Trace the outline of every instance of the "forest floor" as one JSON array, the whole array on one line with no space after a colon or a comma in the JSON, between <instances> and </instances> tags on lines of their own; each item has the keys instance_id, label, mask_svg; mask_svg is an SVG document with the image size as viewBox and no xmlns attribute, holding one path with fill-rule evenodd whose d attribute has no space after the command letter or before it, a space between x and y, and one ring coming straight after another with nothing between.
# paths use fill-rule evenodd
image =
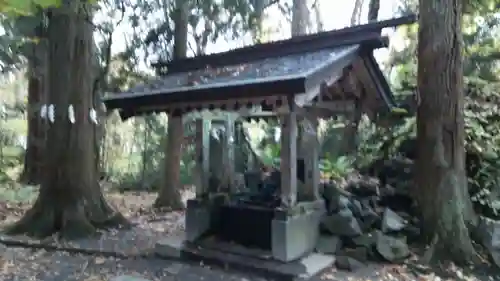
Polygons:
<instances>
[{"instance_id":1,"label":"forest floor","mask_svg":"<svg viewBox=\"0 0 500 281\"><path fill-rule=\"evenodd\" d=\"M111 277L125 274L138 276L151 280L214 281L233 280L246 281L266 279L249 274L210 267L202 264L190 264L156 258L151 253L156 242L170 232L183 228L183 216L182 212L157 213L150 208L156 195L146 192L110 193L106 194L111 203L134 222L135 226L129 230L120 230L104 233L100 236L72 242L61 242L54 238L46 239L42 241L32 240L25 237L9 237L1 236L0 240L9 241L20 240L34 245L30 248L0 246L0 280L10 281L21 280L62 281L108 281ZM500 270L487 267L462 269L455 267L449 267L437 274L435 270L419 266L416 254L414 258L401 265L369 264L355 272L336 271L333 267L314 280L362 281L391 280L409 281L414 280L422 281L429 280L479 280L483 281L500 280ZM0 201L0 214L1 224L5 225L18 219L30 205L30 200L25 201L3 197ZM40 245L47 245L60 250L47 250L39 248ZM183 196L188 197L193 194L187 190ZM86 254L76 253L84 250Z\"/></svg>"}]
</instances>

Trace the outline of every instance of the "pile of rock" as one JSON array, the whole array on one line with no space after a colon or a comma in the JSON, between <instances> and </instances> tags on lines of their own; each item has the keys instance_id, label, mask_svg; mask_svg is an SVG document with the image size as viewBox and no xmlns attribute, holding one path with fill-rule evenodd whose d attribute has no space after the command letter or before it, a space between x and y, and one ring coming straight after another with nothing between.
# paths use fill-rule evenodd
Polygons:
<instances>
[{"instance_id":1,"label":"pile of rock","mask_svg":"<svg viewBox=\"0 0 500 281\"><path fill-rule=\"evenodd\" d=\"M337 267L346 270L355 270L369 260L382 260L393 263L403 260L409 256L408 240L419 237L419 230L416 226L418 222L412 215L412 199L406 194L399 194L395 189L388 186L381 187L375 182L359 180L342 189L333 183L325 184L322 193L326 203L327 212L321 222L321 236L316 247L316 251L328 254L335 254Z\"/></svg>"}]
</instances>

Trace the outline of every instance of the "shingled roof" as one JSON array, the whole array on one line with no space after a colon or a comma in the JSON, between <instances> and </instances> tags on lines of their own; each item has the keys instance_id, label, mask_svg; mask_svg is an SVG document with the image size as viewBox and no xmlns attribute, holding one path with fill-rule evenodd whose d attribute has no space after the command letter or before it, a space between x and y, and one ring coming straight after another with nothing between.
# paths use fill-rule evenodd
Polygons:
<instances>
[{"instance_id":1,"label":"shingled roof","mask_svg":"<svg viewBox=\"0 0 500 281\"><path fill-rule=\"evenodd\" d=\"M107 109L119 109L123 118L154 112L168 111L180 114L194 110L209 109L237 110L242 107L261 105L270 109L281 106L288 97L317 90L324 84L331 89L325 98L333 100L340 98L344 99L369 94L375 100L383 103L389 108L395 106L394 99L388 84L374 58L372 53L374 49L387 46L388 40L380 35L382 28L415 22L415 15L311 35L295 37L291 39L241 48L226 52L167 62L159 62L154 65L161 76L123 92L107 95L104 100Z\"/></svg>"}]
</instances>

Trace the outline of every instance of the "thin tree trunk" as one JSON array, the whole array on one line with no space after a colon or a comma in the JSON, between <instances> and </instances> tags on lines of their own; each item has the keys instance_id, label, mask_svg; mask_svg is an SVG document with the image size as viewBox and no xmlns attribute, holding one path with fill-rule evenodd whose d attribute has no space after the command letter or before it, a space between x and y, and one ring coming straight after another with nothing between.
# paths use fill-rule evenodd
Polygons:
<instances>
[{"instance_id":1,"label":"thin tree trunk","mask_svg":"<svg viewBox=\"0 0 500 281\"><path fill-rule=\"evenodd\" d=\"M33 236L43 237L58 232L63 236L73 238L87 235L95 232L96 228L115 227L128 224L127 220L107 204L99 186L95 165L94 123L90 122L89 111L92 107L92 68L91 64L93 39L92 28L87 19L91 16L85 15L80 2L74 1L60 8L52 10L48 26L49 54L49 91L48 102L55 105L55 122L49 124L45 153L46 165L39 195L34 205L23 218L9 229L8 233L23 233ZM70 122L68 108L71 104L74 109L75 123Z\"/></svg>"},{"instance_id":2,"label":"thin tree trunk","mask_svg":"<svg viewBox=\"0 0 500 281\"><path fill-rule=\"evenodd\" d=\"M416 161L417 171L416 181L417 185L416 195L422 213L424 232L428 238L434 237L434 245L431 257L439 260L449 259L462 263L476 260L476 255L469 234L468 226L475 218L467 191L467 184L465 172L464 123L463 111L464 107L463 78L462 68L463 60L461 51L463 46L461 31L462 17L462 0L447 0L443 1L421 0L419 7L418 76L418 88L420 96L420 105L417 112L418 156Z\"/></svg>"},{"instance_id":3,"label":"thin tree trunk","mask_svg":"<svg viewBox=\"0 0 500 281\"><path fill-rule=\"evenodd\" d=\"M355 0L353 11L351 15L350 25L353 26L359 24L361 16L361 13L364 2L364 0ZM371 0L373 1L375 0Z\"/></svg>"},{"instance_id":4,"label":"thin tree trunk","mask_svg":"<svg viewBox=\"0 0 500 281\"><path fill-rule=\"evenodd\" d=\"M182 116L177 116L169 115L168 122L168 144L167 142L164 164L164 170L161 189L154 204L155 207L169 208L173 210L182 209L184 206L181 197L180 191L181 187L180 174L180 165L182 158L182 146L184 134ZM174 49L174 59L185 58L187 51L188 16L188 1L178 0L176 2L175 20Z\"/></svg>"},{"instance_id":5,"label":"thin tree trunk","mask_svg":"<svg viewBox=\"0 0 500 281\"><path fill-rule=\"evenodd\" d=\"M370 22L377 21L380 8L380 0L370 0L369 5L368 18L368 22Z\"/></svg>"}]
</instances>

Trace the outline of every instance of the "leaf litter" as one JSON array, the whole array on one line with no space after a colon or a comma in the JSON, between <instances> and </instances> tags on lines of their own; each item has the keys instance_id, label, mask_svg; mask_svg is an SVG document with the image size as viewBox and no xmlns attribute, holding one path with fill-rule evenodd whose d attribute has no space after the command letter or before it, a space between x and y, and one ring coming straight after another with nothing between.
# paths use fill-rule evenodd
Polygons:
<instances>
[{"instance_id":1,"label":"leaf litter","mask_svg":"<svg viewBox=\"0 0 500 281\"><path fill-rule=\"evenodd\" d=\"M209 267L201 263L196 265L164 260L152 256L151 254L157 241L169 234L183 229L184 216L183 212L157 212L150 208L157 194L145 192L130 192L128 193L107 193L108 200L134 223L134 228L127 230L114 230L102 233L97 237L68 242L58 240L56 236L50 237L41 241L23 237L0 237L4 239L16 239L38 245L50 245L54 248L65 249L73 249L78 251L49 251L38 248L23 248L7 247L0 243L0 280L10 281L21 280L68 281L105 281L119 275L130 275L152 280L214 281L218 280L261 281L265 279L248 274L237 273L215 267ZM471 281L480 280L500 280L499 276L488 274L471 275L470 270L466 271L457 267L447 268L448 272L453 272L452 276L441 277L431 271L424 272L412 270L415 266L397 265L368 264L357 272L343 272L333 268L314 278L315 280L346 281L360 281L405 280L428 281L461 280ZM30 203L20 203L0 202L0 218L4 224L17 220L30 207ZM188 194L184 194L184 200L193 195L187 188ZM80 250L84 250L87 254L79 254Z\"/></svg>"}]
</instances>

